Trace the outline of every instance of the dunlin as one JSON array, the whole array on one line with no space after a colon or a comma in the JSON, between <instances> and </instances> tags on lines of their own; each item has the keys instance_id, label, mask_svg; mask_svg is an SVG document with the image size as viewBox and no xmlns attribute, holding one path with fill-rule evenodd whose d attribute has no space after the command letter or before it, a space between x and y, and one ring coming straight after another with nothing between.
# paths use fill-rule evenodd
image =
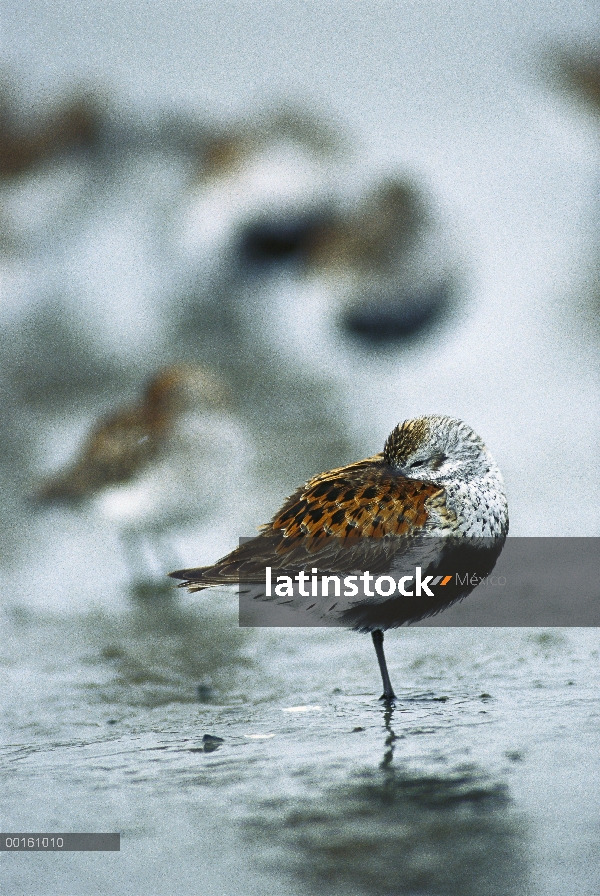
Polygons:
<instances>
[{"instance_id":1,"label":"dunlin","mask_svg":"<svg viewBox=\"0 0 600 896\"><path fill-rule=\"evenodd\" d=\"M295 492L260 533L213 565L170 573L192 592L223 584L248 583L258 588L254 596L270 599L266 584L267 566L275 578L296 575L301 596L288 597L282 585L279 600L293 609L305 611L372 634L384 686L383 700L395 699L383 651L383 631L433 615L473 591L472 578L446 582L458 568L486 576L494 566L508 532L508 508L501 472L480 437L466 424L452 417L432 415L405 421L392 430L381 454L316 476ZM333 600L328 596L307 599L300 573L307 572L306 581L315 571L333 576L367 570L386 580L379 592L369 590L369 580L360 575L365 587L358 597ZM390 588L398 580L398 594L390 599Z\"/></svg>"},{"instance_id":2,"label":"dunlin","mask_svg":"<svg viewBox=\"0 0 600 896\"><path fill-rule=\"evenodd\" d=\"M210 515L219 504L217 489L222 486L224 456L231 458L231 464L243 468L242 453L246 445L239 426L228 411L226 390L216 375L202 367L190 364L165 367L148 385L139 403L119 410L99 422L92 430L76 459L65 469L42 484L36 496L43 502L62 501L78 504L93 501L94 509L118 530L136 581L153 578L169 559L158 554L169 531L180 530L206 513ZM148 576L149 566L154 576Z\"/></svg>"},{"instance_id":3,"label":"dunlin","mask_svg":"<svg viewBox=\"0 0 600 896\"><path fill-rule=\"evenodd\" d=\"M411 182L401 177L392 177L378 183L364 198L330 224L322 226L311 246L313 267L331 275L331 289L340 308L340 322L346 331L372 343L388 343L408 337L439 318L449 307L456 278L454 253L449 244L448 234L432 214L422 191Z\"/></svg>"},{"instance_id":4,"label":"dunlin","mask_svg":"<svg viewBox=\"0 0 600 896\"><path fill-rule=\"evenodd\" d=\"M212 295L212 285L206 292L206 284L235 269L238 275L248 274L247 267L254 269L283 262L302 260L311 242L312 236L328 217L342 178L343 146L332 129L315 118L289 108L284 108L223 132L205 146L203 177L191 194L187 210L182 213L181 248L192 275L196 273L199 293L203 287L207 298Z\"/></svg>"},{"instance_id":5,"label":"dunlin","mask_svg":"<svg viewBox=\"0 0 600 896\"><path fill-rule=\"evenodd\" d=\"M45 482L38 491L40 500L76 500L90 497L106 487L127 482L146 468L157 455L169 436L175 419L193 403L216 406L222 405L224 400L223 388L216 378L200 368L190 365L173 365L160 371L148 385L139 404L119 410L101 420L92 430L77 459L65 470Z\"/></svg>"},{"instance_id":6,"label":"dunlin","mask_svg":"<svg viewBox=\"0 0 600 896\"><path fill-rule=\"evenodd\" d=\"M6 96L0 95L0 177L20 176L34 168L67 153L90 147L97 143L100 131L100 116L97 102L90 96L73 96L56 109L48 119L39 121L27 129L23 129L19 122L23 116L9 107Z\"/></svg>"},{"instance_id":7,"label":"dunlin","mask_svg":"<svg viewBox=\"0 0 600 896\"><path fill-rule=\"evenodd\" d=\"M328 120L311 112L308 108L289 104L284 104L278 107L267 109L245 120L241 120L227 127L216 128L212 132L208 131L200 143L201 179L208 180L227 176L232 172L239 169L268 146L278 142L285 142L303 147L316 156L328 157L342 150L343 142L341 136Z\"/></svg>"}]
</instances>

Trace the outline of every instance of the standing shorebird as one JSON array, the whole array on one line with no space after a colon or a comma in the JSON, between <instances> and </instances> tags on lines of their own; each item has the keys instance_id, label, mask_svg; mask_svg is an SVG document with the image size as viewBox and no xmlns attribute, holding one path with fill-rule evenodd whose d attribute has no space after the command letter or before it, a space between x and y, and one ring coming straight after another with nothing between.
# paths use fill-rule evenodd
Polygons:
<instances>
[{"instance_id":1,"label":"standing shorebird","mask_svg":"<svg viewBox=\"0 0 600 896\"><path fill-rule=\"evenodd\" d=\"M454 303L459 272L450 234L432 212L424 192L409 180L396 176L383 180L353 206L324 224L312 243L309 264L314 273L322 276L338 309L339 323L344 331L376 347L406 340L445 316Z\"/></svg>"},{"instance_id":2,"label":"standing shorebird","mask_svg":"<svg viewBox=\"0 0 600 896\"><path fill-rule=\"evenodd\" d=\"M171 573L193 592L217 585L240 583L242 592L247 583L254 599L275 601L320 620L371 633L384 685L383 700L395 700L383 649L383 630L420 620L441 611L473 590L471 572L483 577L492 570L508 533L508 508L502 476L492 456L478 435L466 424L452 417L432 415L405 421L392 430L381 454L316 476L290 496L271 522L262 527L260 534L239 547L213 565ZM348 575L365 583L361 591L336 589L334 602L329 594L319 597L317 589L303 592L303 586L318 571L333 579ZM270 575L278 581L274 596L267 585ZM370 584L377 575L374 592ZM299 587L289 584L293 576Z\"/></svg>"},{"instance_id":3,"label":"standing shorebird","mask_svg":"<svg viewBox=\"0 0 600 896\"><path fill-rule=\"evenodd\" d=\"M96 423L72 464L45 481L38 490L37 497L42 503L63 502L73 505L94 502L95 509L118 530L136 580L148 579L148 566L159 567L162 578L165 559L158 556L161 540L169 529L177 529L197 518L200 506L218 507L217 481L221 484L223 455L232 456L241 464L239 454L243 447L240 430L227 411L227 392L218 377L203 367L193 364L180 364L163 368L149 383L138 403L119 409Z\"/></svg>"}]
</instances>

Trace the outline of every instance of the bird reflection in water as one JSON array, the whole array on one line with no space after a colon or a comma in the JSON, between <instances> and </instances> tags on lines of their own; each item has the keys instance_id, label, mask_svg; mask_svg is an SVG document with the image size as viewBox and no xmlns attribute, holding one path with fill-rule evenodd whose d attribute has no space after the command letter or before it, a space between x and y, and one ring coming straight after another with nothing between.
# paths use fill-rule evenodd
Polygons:
<instances>
[{"instance_id":1,"label":"bird reflection in water","mask_svg":"<svg viewBox=\"0 0 600 896\"><path fill-rule=\"evenodd\" d=\"M423 771L394 763L395 748L400 740L393 729L394 707L386 708L383 715L385 733L384 755L379 767L350 771L346 782L322 788L318 796L268 802L250 826L250 836L258 838L267 855L272 856L273 869L284 869L301 881L306 891L336 894L426 894L430 896L489 896L528 891L522 823L512 810L507 786L474 764Z\"/></svg>"},{"instance_id":2,"label":"bird reflection in water","mask_svg":"<svg viewBox=\"0 0 600 896\"><path fill-rule=\"evenodd\" d=\"M383 715L384 721L384 726L387 732L385 740L385 746L384 755L380 767L383 771L392 768L394 749L394 745L397 738L391 726L395 705L388 703L385 707Z\"/></svg>"}]
</instances>

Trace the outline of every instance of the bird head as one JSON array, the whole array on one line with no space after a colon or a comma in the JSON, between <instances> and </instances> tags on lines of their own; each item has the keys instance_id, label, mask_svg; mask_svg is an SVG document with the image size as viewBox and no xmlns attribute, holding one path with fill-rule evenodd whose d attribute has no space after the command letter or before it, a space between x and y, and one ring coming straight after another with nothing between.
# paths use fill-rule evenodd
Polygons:
<instances>
[{"instance_id":1,"label":"bird head","mask_svg":"<svg viewBox=\"0 0 600 896\"><path fill-rule=\"evenodd\" d=\"M469 426L462 421L448 416L430 415L407 420L397 426L386 440L383 453L385 461L394 469L409 479L426 481L445 485L452 482L483 478L491 473L499 475L498 469L483 441Z\"/></svg>"},{"instance_id":2,"label":"bird head","mask_svg":"<svg viewBox=\"0 0 600 896\"><path fill-rule=\"evenodd\" d=\"M145 395L145 403L149 417L153 420L166 421L178 415L194 410L217 410L226 406L229 402L229 396L226 388L215 373L203 366L192 364L170 365L160 370L147 387Z\"/></svg>"}]
</instances>

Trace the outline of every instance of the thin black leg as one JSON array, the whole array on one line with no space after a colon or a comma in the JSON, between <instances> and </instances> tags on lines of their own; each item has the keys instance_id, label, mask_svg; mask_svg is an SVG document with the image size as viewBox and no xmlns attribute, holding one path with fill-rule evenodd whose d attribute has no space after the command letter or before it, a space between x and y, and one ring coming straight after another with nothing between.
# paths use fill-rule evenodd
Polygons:
<instances>
[{"instance_id":1,"label":"thin black leg","mask_svg":"<svg viewBox=\"0 0 600 896\"><path fill-rule=\"evenodd\" d=\"M372 632L372 638L378 660L384 688L384 693L380 699L389 703L396 699L391 683L388 671L383 648L384 635L382 630L377 629Z\"/></svg>"}]
</instances>

